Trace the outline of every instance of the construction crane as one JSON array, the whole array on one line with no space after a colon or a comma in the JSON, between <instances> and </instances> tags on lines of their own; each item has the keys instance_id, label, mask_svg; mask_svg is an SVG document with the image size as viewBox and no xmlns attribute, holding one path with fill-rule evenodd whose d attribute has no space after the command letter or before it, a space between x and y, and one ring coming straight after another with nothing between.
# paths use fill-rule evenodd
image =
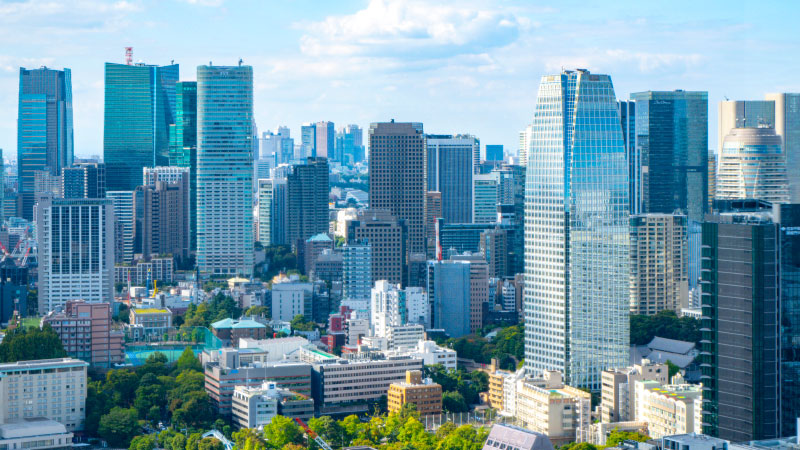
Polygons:
<instances>
[{"instance_id":1,"label":"construction crane","mask_svg":"<svg viewBox=\"0 0 800 450\"><path fill-rule=\"evenodd\" d=\"M332 450L331 446L312 430L307 426L303 420L299 418L293 419L305 430L306 434L316 442L322 449L327 450Z\"/></svg>"},{"instance_id":2,"label":"construction crane","mask_svg":"<svg viewBox=\"0 0 800 450\"><path fill-rule=\"evenodd\" d=\"M125 47L125 61L126 65L132 65L132 58L133 48L131 47Z\"/></svg>"}]
</instances>

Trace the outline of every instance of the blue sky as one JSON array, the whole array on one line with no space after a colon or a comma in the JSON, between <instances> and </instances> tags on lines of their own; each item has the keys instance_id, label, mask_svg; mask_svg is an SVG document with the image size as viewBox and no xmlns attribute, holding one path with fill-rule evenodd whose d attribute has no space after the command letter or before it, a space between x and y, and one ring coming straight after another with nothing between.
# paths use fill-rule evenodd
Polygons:
<instances>
[{"instance_id":1,"label":"blue sky","mask_svg":"<svg viewBox=\"0 0 800 450\"><path fill-rule=\"evenodd\" d=\"M503 144L515 151L519 132L531 119L540 76L576 66L612 76L619 99L639 90L709 90L710 121L709 146L716 148L716 114L718 100L763 97L765 92L800 92L800 34L796 20L800 15L800 2L708 1L543 2L494 0L418 1L361 0L313 1L188 0L184 1L0 0L0 146L7 157L16 154L18 67L70 67L73 72L75 155L102 154L103 62L123 62L125 46L134 46L134 59L153 64L180 63L182 80L194 80L198 64L235 64L240 57L255 68L255 117L260 132L287 124L296 138L301 122L323 120L367 126L371 122L392 119L423 122L427 133L475 133L484 144Z\"/></svg>"}]
</instances>

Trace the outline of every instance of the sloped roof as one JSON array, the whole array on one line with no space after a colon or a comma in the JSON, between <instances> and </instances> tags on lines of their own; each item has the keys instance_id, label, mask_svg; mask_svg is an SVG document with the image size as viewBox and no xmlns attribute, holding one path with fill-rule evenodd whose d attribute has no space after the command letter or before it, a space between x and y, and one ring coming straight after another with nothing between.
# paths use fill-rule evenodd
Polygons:
<instances>
[{"instance_id":1,"label":"sloped roof","mask_svg":"<svg viewBox=\"0 0 800 450\"><path fill-rule=\"evenodd\" d=\"M227 318L213 323L212 322L211 326L216 329L225 329L230 328L234 329L253 328L266 328L266 326L253 320L245 319L247 320L236 320L229 318Z\"/></svg>"},{"instance_id":2,"label":"sloped roof","mask_svg":"<svg viewBox=\"0 0 800 450\"><path fill-rule=\"evenodd\" d=\"M678 354L686 355L695 348L695 343L691 342L668 339L660 337L654 337L647 346L652 351L660 351Z\"/></svg>"}]
</instances>

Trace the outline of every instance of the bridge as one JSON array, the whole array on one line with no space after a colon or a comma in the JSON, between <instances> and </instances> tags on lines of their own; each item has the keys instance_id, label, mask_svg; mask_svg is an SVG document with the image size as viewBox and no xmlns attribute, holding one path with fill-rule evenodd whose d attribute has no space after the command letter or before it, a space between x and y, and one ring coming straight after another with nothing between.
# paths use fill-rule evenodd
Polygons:
<instances>
[{"instance_id":1,"label":"bridge","mask_svg":"<svg viewBox=\"0 0 800 450\"><path fill-rule=\"evenodd\" d=\"M203 434L202 433L202 438L212 437L220 441L224 446L226 450L233 450L234 443L229 440L220 432L216 430L211 430Z\"/></svg>"}]
</instances>

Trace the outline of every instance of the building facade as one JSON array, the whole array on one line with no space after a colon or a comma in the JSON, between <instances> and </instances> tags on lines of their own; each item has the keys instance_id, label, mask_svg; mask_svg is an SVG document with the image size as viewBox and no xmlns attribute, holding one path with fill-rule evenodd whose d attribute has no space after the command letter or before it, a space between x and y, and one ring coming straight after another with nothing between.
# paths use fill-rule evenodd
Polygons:
<instances>
[{"instance_id":1,"label":"building facade","mask_svg":"<svg viewBox=\"0 0 800 450\"><path fill-rule=\"evenodd\" d=\"M393 214L386 210L378 210L370 208L358 212L357 220L350 220L347 225L347 243L359 242L369 244L371 251L371 278L370 287L379 280L386 280L393 284L403 284L406 280L406 257L408 230L406 222L398 219Z\"/></svg>"},{"instance_id":2,"label":"building facade","mask_svg":"<svg viewBox=\"0 0 800 450\"><path fill-rule=\"evenodd\" d=\"M329 166L326 158L309 158L306 164L294 166L291 174L287 177L288 199L288 213L287 228L289 243L295 247L299 241L304 241L320 233L327 233L329 229L329 212L328 207L329 185Z\"/></svg>"},{"instance_id":3,"label":"building facade","mask_svg":"<svg viewBox=\"0 0 800 450\"><path fill-rule=\"evenodd\" d=\"M112 330L112 311L109 303L87 303L82 300L67 301L64 312L52 312L43 318L43 323L50 325L61 339L64 349L70 357L80 359L89 363L94 367L109 368L124 362L123 343L124 336L122 332Z\"/></svg>"},{"instance_id":4,"label":"building facade","mask_svg":"<svg viewBox=\"0 0 800 450\"><path fill-rule=\"evenodd\" d=\"M63 167L61 174L62 187L61 191L63 198L105 198L106 190L106 177L105 164L101 163L80 163L70 167Z\"/></svg>"},{"instance_id":5,"label":"building facade","mask_svg":"<svg viewBox=\"0 0 800 450\"><path fill-rule=\"evenodd\" d=\"M782 147L781 137L775 133L775 128L760 127L762 128L733 128L724 139L719 160L716 197L720 199L759 199L772 202L785 203L789 201L789 189L786 160Z\"/></svg>"},{"instance_id":6,"label":"building facade","mask_svg":"<svg viewBox=\"0 0 800 450\"><path fill-rule=\"evenodd\" d=\"M407 371L404 382L390 384L387 396L388 413L398 413L405 404L414 404L420 416L437 415L441 414L442 410L442 386L427 379L423 380L421 371Z\"/></svg>"},{"instance_id":7,"label":"building facade","mask_svg":"<svg viewBox=\"0 0 800 450\"><path fill-rule=\"evenodd\" d=\"M472 189L473 175L475 170L473 158L476 146L480 147L480 142L477 138L467 135L425 135L425 148L427 160L427 191L441 193L441 216L447 223L472 223Z\"/></svg>"},{"instance_id":8,"label":"building facade","mask_svg":"<svg viewBox=\"0 0 800 450\"><path fill-rule=\"evenodd\" d=\"M176 103L175 124L170 126L169 159L169 166L187 168L189 172L190 236L190 245L193 253L196 249L196 244L197 172L197 82L177 82L175 88Z\"/></svg>"}]
</instances>

